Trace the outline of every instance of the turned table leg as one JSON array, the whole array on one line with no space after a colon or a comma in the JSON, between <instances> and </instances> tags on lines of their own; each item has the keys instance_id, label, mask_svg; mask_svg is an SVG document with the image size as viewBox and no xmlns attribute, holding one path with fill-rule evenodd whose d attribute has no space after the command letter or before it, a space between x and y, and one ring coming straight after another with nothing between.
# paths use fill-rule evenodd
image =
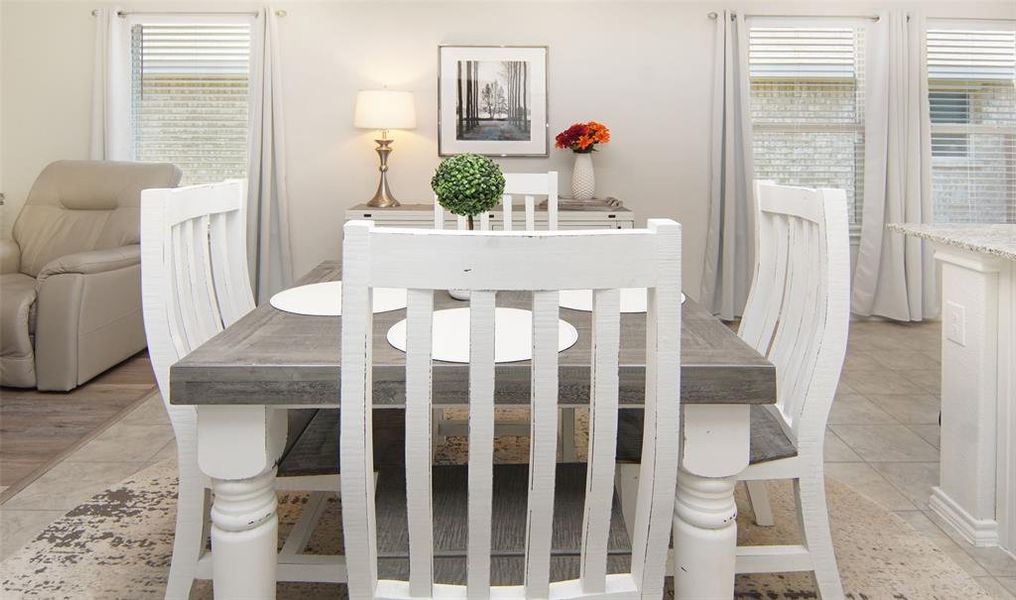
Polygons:
<instances>
[{"instance_id":1,"label":"turned table leg","mask_svg":"<svg viewBox=\"0 0 1016 600\"><path fill-rule=\"evenodd\" d=\"M201 470L211 478L214 498L211 514L212 571L214 597L223 599L271 600L275 598L278 530L275 483L276 465L285 443L287 425L285 411L256 406L198 406L198 459Z\"/></svg>"},{"instance_id":2,"label":"turned table leg","mask_svg":"<svg viewBox=\"0 0 1016 600\"><path fill-rule=\"evenodd\" d=\"M689 600L715 600L733 598L736 551L736 505L734 500L735 476L748 466L750 435L749 407L745 405L686 405L684 409L684 428L685 442L678 479L673 528L675 594L677 598Z\"/></svg>"},{"instance_id":3,"label":"turned table leg","mask_svg":"<svg viewBox=\"0 0 1016 600\"><path fill-rule=\"evenodd\" d=\"M736 543L736 506L734 502L734 479L706 479L681 470L679 474L674 523L675 593L677 598L702 599L733 598Z\"/></svg>"},{"instance_id":4,"label":"turned table leg","mask_svg":"<svg viewBox=\"0 0 1016 600\"><path fill-rule=\"evenodd\" d=\"M211 512L211 540L213 551L213 577L214 593L217 598L275 598L278 527L276 508L275 471L273 467L252 478L241 480L212 479L212 485L215 496Z\"/></svg>"}]
</instances>

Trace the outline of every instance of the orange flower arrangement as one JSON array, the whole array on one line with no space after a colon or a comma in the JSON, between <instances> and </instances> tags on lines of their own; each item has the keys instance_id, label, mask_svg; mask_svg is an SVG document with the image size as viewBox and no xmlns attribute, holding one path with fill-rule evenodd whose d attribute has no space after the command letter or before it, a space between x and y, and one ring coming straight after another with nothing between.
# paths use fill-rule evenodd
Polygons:
<instances>
[{"instance_id":1,"label":"orange flower arrangement","mask_svg":"<svg viewBox=\"0 0 1016 600\"><path fill-rule=\"evenodd\" d=\"M577 153L587 153L595 151L596 144L604 144L610 142L610 131L605 125L594 121L583 123L576 123L555 136L555 146L560 149L569 149Z\"/></svg>"}]
</instances>

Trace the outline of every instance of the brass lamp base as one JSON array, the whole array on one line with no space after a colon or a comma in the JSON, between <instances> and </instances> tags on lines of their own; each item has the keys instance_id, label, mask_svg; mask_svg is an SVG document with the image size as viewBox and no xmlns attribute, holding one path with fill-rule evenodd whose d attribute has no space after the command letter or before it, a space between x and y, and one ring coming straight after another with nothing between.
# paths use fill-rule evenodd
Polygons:
<instances>
[{"instance_id":1,"label":"brass lamp base","mask_svg":"<svg viewBox=\"0 0 1016 600\"><path fill-rule=\"evenodd\" d=\"M380 173L380 179L376 193L366 204L371 207L396 207L401 204L396 200L389 187L387 180L388 163L387 163L388 157L392 151L390 145L393 140L387 139L387 132L384 131L381 139L374 140L378 144L376 151L379 157L380 163L379 169Z\"/></svg>"}]
</instances>

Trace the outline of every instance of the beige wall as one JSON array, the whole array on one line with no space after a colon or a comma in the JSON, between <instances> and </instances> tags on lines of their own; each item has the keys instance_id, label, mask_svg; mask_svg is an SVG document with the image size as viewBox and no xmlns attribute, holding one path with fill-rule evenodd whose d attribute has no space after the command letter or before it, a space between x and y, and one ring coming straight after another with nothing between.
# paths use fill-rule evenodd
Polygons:
<instances>
[{"instance_id":1,"label":"beige wall","mask_svg":"<svg viewBox=\"0 0 1016 600\"><path fill-rule=\"evenodd\" d=\"M0 124L0 177L6 197L0 236L7 237L30 186L43 167L51 161L63 158L88 158L94 26L90 5L82 3L61 4L44 2L4 3L0 4L2 31L0 35L0 51L2 58Z\"/></svg>"},{"instance_id":2,"label":"beige wall","mask_svg":"<svg viewBox=\"0 0 1016 600\"><path fill-rule=\"evenodd\" d=\"M866 14L885 5L910 6L916 3L831 2L789 3L753 2L384 2L280 2L274 6L288 10L280 31L284 74L289 178L296 273L303 273L322 259L338 257L344 208L369 198L376 185L376 159L371 134L351 127L355 90L383 86L416 91L419 129L397 133L390 181L402 202L428 201L430 175L438 162L436 143L436 49L439 44L537 44L550 46L549 89L551 136L575 120L597 119L610 125L614 140L595 156L599 194L617 196L642 219L658 216L674 217L685 225L686 289L697 297L708 212L708 165L713 33L714 23L705 16L709 11L749 5L749 12L813 12L831 14ZM9 2L2 2L0 41L2 45L0 176L8 200L0 235L6 236L34 178L45 164L58 158L87 158L93 54L93 9L102 2ZM917 3L932 15L1015 16L1012 2ZM554 150L549 159L500 160L507 171L558 169L562 175L562 191L567 190L571 156ZM246 8L251 3L204 2L202 10ZM153 8L166 6L126 1L119 6ZM175 10L199 5L175 2Z\"/></svg>"}]
</instances>

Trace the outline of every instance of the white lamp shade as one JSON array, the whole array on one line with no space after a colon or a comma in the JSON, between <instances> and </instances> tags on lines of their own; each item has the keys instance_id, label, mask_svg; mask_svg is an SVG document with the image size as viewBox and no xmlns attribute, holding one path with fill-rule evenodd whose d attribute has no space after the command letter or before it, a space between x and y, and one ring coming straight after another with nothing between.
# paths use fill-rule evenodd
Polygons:
<instances>
[{"instance_id":1,"label":"white lamp shade","mask_svg":"<svg viewBox=\"0 0 1016 600\"><path fill-rule=\"evenodd\" d=\"M412 92L383 90L358 91L355 108L354 127L369 129L412 129L416 127L416 118Z\"/></svg>"}]
</instances>

